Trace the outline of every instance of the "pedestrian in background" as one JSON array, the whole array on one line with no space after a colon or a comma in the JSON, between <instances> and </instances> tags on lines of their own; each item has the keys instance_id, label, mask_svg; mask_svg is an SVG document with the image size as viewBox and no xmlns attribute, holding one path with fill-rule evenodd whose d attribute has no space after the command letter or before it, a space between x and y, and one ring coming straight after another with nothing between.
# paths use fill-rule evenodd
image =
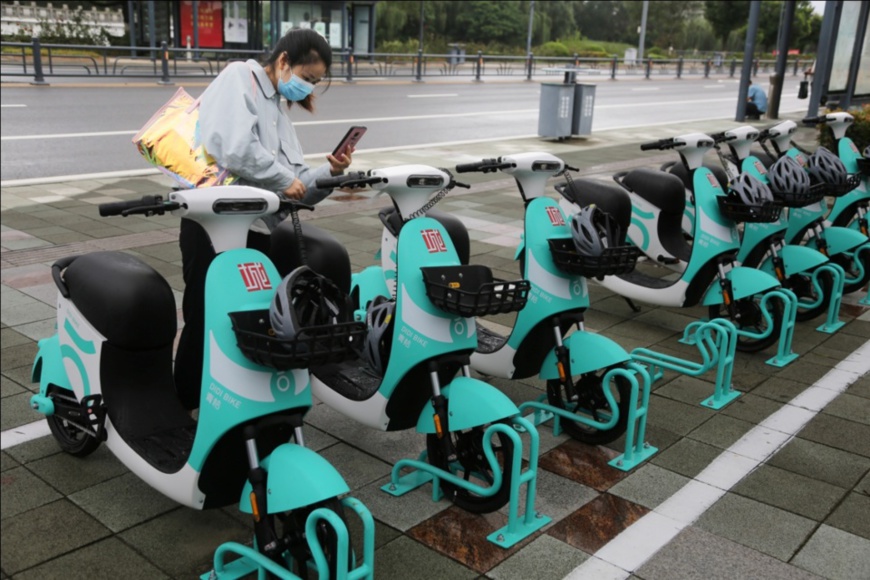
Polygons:
<instances>
[{"instance_id":1,"label":"pedestrian in background","mask_svg":"<svg viewBox=\"0 0 870 580\"><path fill-rule=\"evenodd\" d=\"M297 104L312 113L314 109L313 88L328 77L332 59L331 47L321 35L310 29L293 29L280 39L264 66L254 60L229 64L209 86L201 97L199 126L204 147L220 166L238 177L237 185L248 185L277 192L307 204L316 204L330 194L332 190L320 190L314 185L317 179L342 174L351 163L352 148L340 160L328 154L325 163L313 169L304 162L302 149L287 110ZM185 286L182 307L185 325L180 338L175 360L175 384L182 402L189 411L199 406L203 358L205 306L204 302L206 273L215 253L210 240L202 227L192 220L182 219L179 237ZM268 216L253 225L248 237L248 246L269 254L271 232L282 220L277 216Z\"/></svg>"},{"instance_id":2,"label":"pedestrian in background","mask_svg":"<svg viewBox=\"0 0 870 580\"><path fill-rule=\"evenodd\" d=\"M766 113L767 105L767 97L762 88L756 83L750 81L750 85L748 91L746 109L746 115L748 119L759 120L761 116Z\"/></svg>"}]
</instances>

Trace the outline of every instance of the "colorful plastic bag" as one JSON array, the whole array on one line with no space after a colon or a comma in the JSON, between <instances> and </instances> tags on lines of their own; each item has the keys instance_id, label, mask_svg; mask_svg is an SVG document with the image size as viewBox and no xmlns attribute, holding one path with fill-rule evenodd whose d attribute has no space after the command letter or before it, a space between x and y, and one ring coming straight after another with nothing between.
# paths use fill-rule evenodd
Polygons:
<instances>
[{"instance_id":1,"label":"colorful plastic bag","mask_svg":"<svg viewBox=\"0 0 870 580\"><path fill-rule=\"evenodd\" d=\"M173 97L159 109L133 138L133 142L148 162L156 166L186 188L195 188L230 184L238 179L227 170L221 168L205 150L202 144L199 131L199 99L193 99L183 88L179 88Z\"/></svg>"}]
</instances>

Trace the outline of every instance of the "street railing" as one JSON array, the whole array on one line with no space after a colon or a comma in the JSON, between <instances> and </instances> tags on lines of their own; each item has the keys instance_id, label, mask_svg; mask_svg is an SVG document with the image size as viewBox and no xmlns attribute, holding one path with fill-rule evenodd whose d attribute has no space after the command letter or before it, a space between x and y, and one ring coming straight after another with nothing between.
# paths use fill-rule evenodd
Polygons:
<instances>
[{"instance_id":1,"label":"street railing","mask_svg":"<svg viewBox=\"0 0 870 580\"><path fill-rule=\"evenodd\" d=\"M479 81L488 76L526 78L560 75L552 69L573 69L577 75L615 79L621 77L663 78L668 77L735 77L741 64L737 59L656 59L631 60L614 57L607 58L565 57L485 55L481 51L475 54L377 53L355 54L350 50L336 51L331 76L351 82L360 79L406 77L421 81L425 77L458 77ZM168 48L165 42L159 47L111 47L96 45L75 45L43 44L35 37L30 43L0 42L0 73L4 76L32 76L35 83L43 83L46 76L62 77L159 77L160 82L168 83L173 78L214 77L231 62L252 58L261 60L266 53L262 51L227 49L206 49ZM772 74L775 60L754 60L753 75ZM789 61L788 69L794 77L802 70L800 58Z\"/></svg>"}]
</instances>

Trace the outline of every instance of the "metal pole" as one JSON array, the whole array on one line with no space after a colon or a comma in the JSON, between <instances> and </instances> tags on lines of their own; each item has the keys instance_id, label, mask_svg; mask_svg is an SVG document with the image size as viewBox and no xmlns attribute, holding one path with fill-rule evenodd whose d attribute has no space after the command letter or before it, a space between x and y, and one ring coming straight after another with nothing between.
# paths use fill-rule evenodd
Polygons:
<instances>
[{"instance_id":1,"label":"metal pole","mask_svg":"<svg viewBox=\"0 0 870 580\"><path fill-rule=\"evenodd\" d=\"M280 37L280 7L279 2L273 0L270 4L270 35L269 37L270 47L274 47ZM343 31L345 26L343 22L342 25Z\"/></svg>"},{"instance_id":2,"label":"metal pole","mask_svg":"<svg viewBox=\"0 0 870 580\"><path fill-rule=\"evenodd\" d=\"M830 1L825 4L823 19L818 45L812 84L808 106L807 117L817 117L824 85L829 72L828 64L834 37L834 27L838 2Z\"/></svg>"},{"instance_id":3,"label":"metal pole","mask_svg":"<svg viewBox=\"0 0 870 580\"><path fill-rule=\"evenodd\" d=\"M148 0L148 15L149 37L149 45L151 49L151 59L156 60L156 37L155 14L155 5L154 0Z\"/></svg>"},{"instance_id":4,"label":"metal pole","mask_svg":"<svg viewBox=\"0 0 870 580\"><path fill-rule=\"evenodd\" d=\"M779 118L779 109L781 100L782 88L787 67L788 47L791 37L792 24L794 19L796 3L792 2L784 2L782 6L777 46L777 55L770 99L768 105L768 117L772 119Z\"/></svg>"},{"instance_id":5,"label":"metal pole","mask_svg":"<svg viewBox=\"0 0 870 580\"><path fill-rule=\"evenodd\" d=\"M131 50L131 56L136 58L137 54L136 48L137 44L137 31L135 13L136 15L136 3L132 0L128 0L128 26Z\"/></svg>"},{"instance_id":6,"label":"metal pole","mask_svg":"<svg viewBox=\"0 0 870 580\"><path fill-rule=\"evenodd\" d=\"M647 18L649 5L649 0L644 0L643 3L640 36L639 40L638 59L639 63L643 61L645 41L645 35L647 22Z\"/></svg>"},{"instance_id":7,"label":"metal pole","mask_svg":"<svg viewBox=\"0 0 870 580\"><path fill-rule=\"evenodd\" d=\"M527 37L527 41L526 52L528 56L531 52L532 35L533 29L534 11L535 1L531 0L530 5L529 19Z\"/></svg>"},{"instance_id":8,"label":"metal pole","mask_svg":"<svg viewBox=\"0 0 870 580\"><path fill-rule=\"evenodd\" d=\"M161 46L161 52L162 77L158 84L167 85L173 84L171 81L169 74L169 68L168 59L169 55L166 41L162 41Z\"/></svg>"},{"instance_id":9,"label":"metal pole","mask_svg":"<svg viewBox=\"0 0 870 580\"><path fill-rule=\"evenodd\" d=\"M423 0L420 0L420 20L419 39L418 52L422 54L424 42L424 5Z\"/></svg>"},{"instance_id":10,"label":"metal pole","mask_svg":"<svg viewBox=\"0 0 870 580\"><path fill-rule=\"evenodd\" d=\"M866 2L862 2L858 19L858 23L855 37L846 87L843 96L840 101L840 108L847 109L851 104L851 100L854 95L854 91L861 62L862 53L868 20L868 14L870 14L870 5Z\"/></svg>"},{"instance_id":11,"label":"metal pole","mask_svg":"<svg viewBox=\"0 0 870 580\"><path fill-rule=\"evenodd\" d=\"M199 12L198 14L199 3L197 0L193 0L192 5L192 16L194 51L194 59L199 59L200 56L199 51Z\"/></svg>"},{"instance_id":12,"label":"metal pole","mask_svg":"<svg viewBox=\"0 0 870 580\"><path fill-rule=\"evenodd\" d=\"M474 81L481 82L481 78L483 59L482 51L479 50L477 54L476 74Z\"/></svg>"},{"instance_id":13,"label":"metal pole","mask_svg":"<svg viewBox=\"0 0 870 580\"><path fill-rule=\"evenodd\" d=\"M34 80L29 84L40 85L47 84L44 78L43 73L41 57L41 50L40 39L37 37L32 37L33 62L34 66Z\"/></svg>"},{"instance_id":14,"label":"metal pole","mask_svg":"<svg viewBox=\"0 0 870 580\"><path fill-rule=\"evenodd\" d=\"M753 58L759 21L761 2L760 0L753 0L750 4L749 20L744 50L743 66L739 86L735 121L741 122L745 121L746 111L746 102L753 63Z\"/></svg>"}]
</instances>

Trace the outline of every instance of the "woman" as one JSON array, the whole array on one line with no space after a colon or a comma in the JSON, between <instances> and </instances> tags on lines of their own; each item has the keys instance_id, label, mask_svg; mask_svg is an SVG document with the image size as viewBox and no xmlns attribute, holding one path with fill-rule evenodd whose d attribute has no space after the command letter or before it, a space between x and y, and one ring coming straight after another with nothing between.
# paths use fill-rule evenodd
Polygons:
<instances>
[{"instance_id":1,"label":"woman","mask_svg":"<svg viewBox=\"0 0 870 580\"><path fill-rule=\"evenodd\" d=\"M231 64L213 81L202 95L199 114L201 137L206 150L219 165L239 177L238 183L278 192L307 204L315 204L330 194L331 190L316 189L316 179L342 174L351 163L352 148L340 159L327 155L327 162L316 168L307 167L303 159L303 153L291 121L283 109L297 105L313 112L313 88L328 76L332 58L331 49L324 38L311 29L293 29L280 39L264 66L253 60ZM179 238L185 287L182 307L185 323L179 342L175 365L175 383L182 403L189 410L199 407L203 360L204 326L204 294L206 273L215 254L210 241L201 226L190 220L182 219ZM248 236L248 246L268 254L270 245L269 233L282 221L277 215L256 222ZM281 105L281 96L288 102Z\"/></svg>"}]
</instances>

